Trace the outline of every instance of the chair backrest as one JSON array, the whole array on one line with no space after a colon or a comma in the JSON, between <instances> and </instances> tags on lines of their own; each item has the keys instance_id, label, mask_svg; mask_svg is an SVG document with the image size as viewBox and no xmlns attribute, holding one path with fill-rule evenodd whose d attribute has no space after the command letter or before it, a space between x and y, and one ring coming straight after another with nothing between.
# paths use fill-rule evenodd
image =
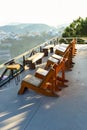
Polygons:
<instances>
[{"instance_id":1,"label":"chair backrest","mask_svg":"<svg viewBox=\"0 0 87 130\"><path fill-rule=\"evenodd\" d=\"M75 53L75 51L76 39L74 39L71 41L72 47L72 55L76 54Z\"/></svg>"},{"instance_id":2,"label":"chair backrest","mask_svg":"<svg viewBox=\"0 0 87 130\"><path fill-rule=\"evenodd\" d=\"M70 54L72 49L71 44L69 44L69 45L66 49L64 53L63 58L68 58L69 54Z\"/></svg>"},{"instance_id":3,"label":"chair backrest","mask_svg":"<svg viewBox=\"0 0 87 130\"><path fill-rule=\"evenodd\" d=\"M49 83L49 79L52 78L53 80L52 76L53 78L55 74L55 68L54 70L52 66L49 71L45 77L44 78L40 85L40 87L44 87L44 86L48 81Z\"/></svg>"},{"instance_id":4,"label":"chair backrest","mask_svg":"<svg viewBox=\"0 0 87 130\"><path fill-rule=\"evenodd\" d=\"M73 39L67 47L65 51L63 56L64 58L68 58L68 56L72 56L71 57L75 54L74 53L75 48L76 40Z\"/></svg>"},{"instance_id":5,"label":"chair backrest","mask_svg":"<svg viewBox=\"0 0 87 130\"><path fill-rule=\"evenodd\" d=\"M64 60L63 60L58 64L53 64L50 69L46 76L45 77L40 85L40 87L44 87L44 86L48 81L49 83L49 78L50 80L51 78L51 82L55 82L53 81L52 80L56 79L56 77L59 71L61 71L64 66Z\"/></svg>"},{"instance_id":6,"label":"chair backrest","mask_svg":"<svg viewBox=\"0 0 87 130\"><path fill-rule=\"evenodd\" d=\"M59 72L63 69L62 68L64 69L65 63L64 62L66 61L62 60L61 60L59 64L55 64L53 68L54 68L55 72L55 76L57 76L58 72Z\"/></svg>"}]
</instances>

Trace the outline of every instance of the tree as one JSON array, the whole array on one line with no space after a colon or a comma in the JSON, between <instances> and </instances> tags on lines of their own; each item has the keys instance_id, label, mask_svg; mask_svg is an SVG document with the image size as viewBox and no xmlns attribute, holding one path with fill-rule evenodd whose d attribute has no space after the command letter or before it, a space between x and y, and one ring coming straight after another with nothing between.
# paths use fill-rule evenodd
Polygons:
<instances>
[{"instance_id":1,"label":"tree","mask_svg":"<svg viewBox=\"0 0 87 130\"><path fill-rule=\"evenodd\" d=\"M87 36L87 17L84 19L83 20L80 16L79 18L73 21L69 26L65 28L64 33L61 35L64 37L72 37L83 36Z\"/></svg>"}]
</instances>

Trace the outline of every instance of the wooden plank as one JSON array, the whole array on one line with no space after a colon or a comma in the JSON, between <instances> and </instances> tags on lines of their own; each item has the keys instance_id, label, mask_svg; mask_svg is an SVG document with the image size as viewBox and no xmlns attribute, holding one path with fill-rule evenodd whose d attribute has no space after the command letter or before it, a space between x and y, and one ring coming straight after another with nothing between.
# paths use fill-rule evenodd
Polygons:
<instances>
[{"instance_id":1,"label":"wooden plank","mask_svg":"<svg viewBox=\"0 0 87 130\"><path fill-rule=\"evenodd\" d=\"M36 54L24 60L28 61L32 61L32 63L34 63L40 59L44 56L44 53L43 53L39 52L41 53L36 53Z\"/></svg>"}]
</instances>

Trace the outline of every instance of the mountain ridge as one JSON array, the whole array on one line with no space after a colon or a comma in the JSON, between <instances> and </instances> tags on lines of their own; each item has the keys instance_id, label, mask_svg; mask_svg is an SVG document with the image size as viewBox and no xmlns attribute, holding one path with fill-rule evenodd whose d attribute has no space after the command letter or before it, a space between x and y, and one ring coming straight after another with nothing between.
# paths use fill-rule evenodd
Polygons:
<instances>
[{"instance_id":1,"label":"mountain ridge","mask_svg":"<svg viewBox=\"0 0 87 130\"><path fill-rule=\"evenodd\" d=\"M66 24L60 25L56 27L47 25L48 24L36 23L14 23L16 24L11 24L0 26L0 31L3 31L8 33L9 32L19 33L17 34L21 33L32 32L37 32L41 33L42 32L46 32L52 30L56 31L60 30L58 31L63 30L64 30L64 28L68 25Z\"/></svg>"},{"instance_id":2,"label":"mountain ridge","mask_svg":"<svg viewBox=\"0 0 87 130\"><path fill-rule=\"evenodd\" d=\"M8 25L0 26L0 30L7 32L12 32L19 33L32 32L30 31L34 32L38 32L49 31L51 29L57 29L54 27L52 27L48 25L44 24L33 24L31 23L27 24L29 23L25 24L27 23L22 23L20 24L12 25Z\"/></svg>"}]
</instances>

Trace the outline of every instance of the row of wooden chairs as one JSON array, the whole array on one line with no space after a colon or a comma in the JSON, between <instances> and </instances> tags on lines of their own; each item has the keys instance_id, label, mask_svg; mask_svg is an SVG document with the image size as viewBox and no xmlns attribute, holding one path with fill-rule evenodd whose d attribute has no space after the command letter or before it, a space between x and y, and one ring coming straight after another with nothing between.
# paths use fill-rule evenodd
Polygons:
<instances>
[{"instance_id":1,"label":"row of wooden chairs","mask_svg":"<svg viewBox=\"0 0 87 130\"><path fill-rule=\"evenodd\" d=\"M63 88L68 86L64 83L68 81L67 79L66 81L65 75L65 71L66 69L70 69L72 67L73 63L72 59L73 57L76 53L76 47L75 49L76 40L74 40L76 39L72 40L70 44L66 47L62 46L58 48L56 48L55 52L52 56L48 58L46 65L44 69L40 68L35 72L35 75L31 75L31 74L28 75L22 80L20 90L19 88L18 94L23 94L25 92L26 88L29 89L31 89L37 92L47 96L58 96L58 92Z\"/></svg>"}]
</instances>

